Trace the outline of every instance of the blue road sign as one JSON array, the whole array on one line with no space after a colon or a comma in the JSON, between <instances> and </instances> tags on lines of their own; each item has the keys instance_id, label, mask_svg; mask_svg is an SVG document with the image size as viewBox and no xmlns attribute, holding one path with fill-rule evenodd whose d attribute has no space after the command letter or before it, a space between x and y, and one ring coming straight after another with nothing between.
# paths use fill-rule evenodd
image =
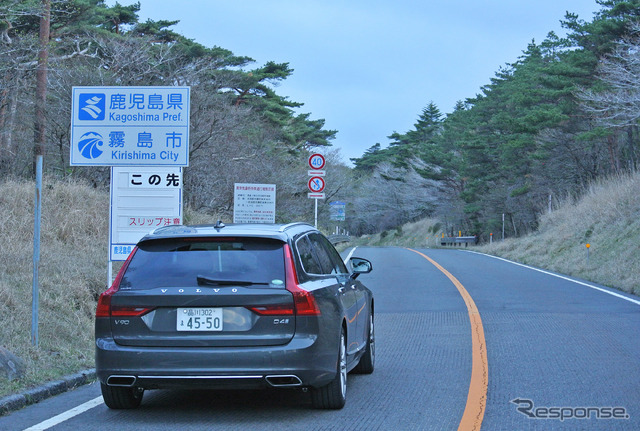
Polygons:
<instances>
[{"instance_id":1,"label":"blue road sign","mask_svg":"<svg viewBox=\"0 0 640 431\"><path fill-rule=\"evenodd\" d=\"M90 120L103 121L105 118L105 105L106 95L103 93L81 93L79 96L79 107L78 120Z\"/></svg>"},{"instance_id":2,"label":"blue road sign","mask_svg":"<svg viewBox=\"0 0 640 431\"><path fill-rule=\"evenodd\" d=\"M72 97L71 140L70 147L70 166L188 166L190 99L190 87L74 87Z\"/></svg>"}]
</instances>

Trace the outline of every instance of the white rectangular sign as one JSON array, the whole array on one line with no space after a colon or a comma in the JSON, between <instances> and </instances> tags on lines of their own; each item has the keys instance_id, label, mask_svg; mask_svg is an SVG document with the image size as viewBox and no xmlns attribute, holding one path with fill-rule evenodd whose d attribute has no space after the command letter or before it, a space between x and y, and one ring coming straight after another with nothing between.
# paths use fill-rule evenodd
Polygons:
<instances>
[{"instance_id":1,"label":"white rectangular sign","mask_svg":"<svg viewBox=\"0 0 640 431\"><path fill-rule=\"evenodd\" d=\"M72 87L72 108L70 154L70 166L188 166L190 99L190 87Z\"/></svg>"},{"instance_id":2,"label":"white rectangular sign","mask_svg":"<svg viewBox=\"0 0 640 431\"><path fill-rule=\"evenodd\" d=\"M234 223L275 223L276 193L276 185L270 184L248 184L236 183L234 187Z\"/></svg>"},{"instance_id":3,"label":"white rectangular sign","mask_svg":"<svg viewBox=\"0 0 640 431\"><path fill-rule=\"evenodd\" d=\"M114 261L121 261L126 259L137 242L150 231L159 227L177 224L182 224L182 169L178 167L132 167L112 167L111 172L110 233L110 243L109 260Z\"/></svg>"}]
</instances>

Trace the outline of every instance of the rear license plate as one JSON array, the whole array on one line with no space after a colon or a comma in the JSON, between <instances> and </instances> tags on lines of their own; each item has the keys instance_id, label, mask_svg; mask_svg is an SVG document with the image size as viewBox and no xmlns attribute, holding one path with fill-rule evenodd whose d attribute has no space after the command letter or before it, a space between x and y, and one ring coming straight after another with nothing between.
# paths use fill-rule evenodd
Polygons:
<instances>
[{"instance_id":1,"label":"rear license plate","mask_svg":"<svg viewBox=\"0 0 640 431\"><path fill-rule=\"evenodd\" d=\"M223 331L223 308L177 308L177 314L176 331Z\"/></svg>"}]
</instances>

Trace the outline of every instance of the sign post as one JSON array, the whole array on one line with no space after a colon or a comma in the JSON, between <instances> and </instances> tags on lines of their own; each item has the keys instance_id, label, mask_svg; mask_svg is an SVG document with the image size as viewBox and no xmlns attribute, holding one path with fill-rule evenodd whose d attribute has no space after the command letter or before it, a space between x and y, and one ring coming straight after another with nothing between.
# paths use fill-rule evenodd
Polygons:
<instances>
[{"instance_id":1,"label":"sign post","mask_svg":"<svg viewBox=\"0 0 640 431\"><path fill-rule=\"evenodd\" d=\"M326 172L323 169L326 163L325 158L321 154L315 153L310 156L308 160L308 164L311 169L307 174L311 177L308 181L308 190L309 188L308 198L315 199L314 222L314 226L317 230L318 221L318 199L324 199L325 195L323 192L326 184L323 178Z\"/></svg>"},{"instance_id":2,"label":"sign post","mask_svg":"<svg viewBox=\"0 0 640 431\"><path fill-rule=\"evenodd\" d=\"M589 253L591 245L588 243L586 244L587 254L587 268L589 265Z\"/></svg>"},{"instance_id":3,"label":"sign post","mask_svg":"<svg viewBox=\"0 0 640 431\"><path fill-rule=\"evenodd\" d=\"M178 224L182 222L182 193L181 168L189 165L190 87L72 87L70 166L112 166L111 193L110 242L108 269L108 286L112 280L112 261L126 259L136 242L147 232L157 227L169 224ZM114 172L113 167L128 167L128 170ZM157 168L168 167L168 171ZM144 167L156 167L148 170Z\"/></svg>"}]
</instances>

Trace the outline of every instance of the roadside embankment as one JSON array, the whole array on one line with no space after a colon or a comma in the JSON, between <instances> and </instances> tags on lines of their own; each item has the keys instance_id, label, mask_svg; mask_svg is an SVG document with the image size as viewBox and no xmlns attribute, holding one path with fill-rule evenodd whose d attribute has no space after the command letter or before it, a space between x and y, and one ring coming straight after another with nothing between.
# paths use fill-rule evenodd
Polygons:
<instances>
[{"instance_id":1,"label":"roadside embankment","mask_svg":"<svg viewBox=\"0 0 640 431\"><path fill-rule=\"evenodd\" d=\"M595 182L580 198L566 200L552 212L541 216L538 230L531 234L479 246L469 246L474 250L502 257L522 263L580 278L619 289L640 296L640 172ZM439 247L443 224L434 219L425 219L380 233L354 238L351 243L342 245L342 247L364 245L370 246Z\"/></svg>"},{"instance_id":2,"label":"roadside embankment","mask_svg":"<svg viewBox=\"0 0 640 431\"><path fill-rule=\"evenodd\" d=\"M496 242L481 247L476 250L534 266L577 277L619 289L640 296L640 172L597 182L579 199L566 201L555 210L541 217L538 231L523 237Z\"/></svg>"}]
</instances>

